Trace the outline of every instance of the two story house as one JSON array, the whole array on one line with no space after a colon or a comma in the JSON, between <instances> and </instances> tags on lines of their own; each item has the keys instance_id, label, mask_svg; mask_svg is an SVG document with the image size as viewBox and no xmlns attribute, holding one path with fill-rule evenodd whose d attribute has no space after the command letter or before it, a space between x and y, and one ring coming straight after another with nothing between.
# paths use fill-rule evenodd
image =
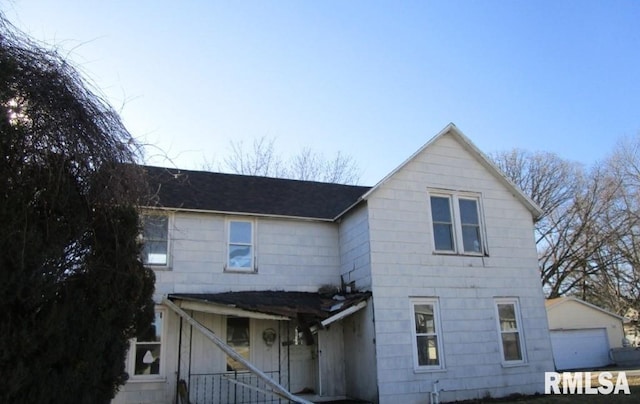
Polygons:
<instances>
[{"instance_id":1,"label":"two story house","mask_svg":"<svg viewBox=\"0 0 640 404\"><path fill-rule=\"evenodd\" d=\"M146 167L148 178L156 193L157 204L144 209L144 262L155 269L157 313L153 329L132 342L127 363L130 379L113 401L119 403L165 403L316 402L349 397L375 403L411 403L440 402L543 392L545 372L554 369L543 294L539 279L533 224L541 210L517 188L451 123L374 187L366 187L152 167Z\"/></svg>"}]
</instances>

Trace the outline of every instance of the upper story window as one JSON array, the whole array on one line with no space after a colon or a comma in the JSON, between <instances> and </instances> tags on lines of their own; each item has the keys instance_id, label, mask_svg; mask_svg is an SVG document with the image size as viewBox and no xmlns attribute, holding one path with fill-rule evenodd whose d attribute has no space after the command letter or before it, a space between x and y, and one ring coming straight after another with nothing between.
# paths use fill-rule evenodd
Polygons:
<instances>
[{"instance_id":1,"label":"upper story window","mask_svg":"<svg viewBox=\"0 0 640 404\"><path fill-rule=\"evenodd\" d=\"M168 234L169 220L169 216L163 215L144 214L142 217L142 227L143 225L142 235L143 241L142 258L145 265L154 266L168 266L169 262L169 238Z\"/></svg>"},{"instance_id":2,"label":"upper story window","mask_svg":"<svg viewBox=\"0 0 640 404\"><path fill-rule=\"evenodd\" d=\"M521 325L522 324L518 302L516 298L503 298L495 300L497 313L498 329L500 337L502 358L505 364L517 364L525 362Z\"/></svg>"},{"instance_id":3,"label":"upper story window","mask_svg":"<svg viewBox=\"0 0 640 404\"><path fill-rule=\"evenodd\" d=\"M227 270L254 271L254 266L255 247L254 244L254 222L249 220L230 220L228 223L228 237Z\"/></svg>"},{"instance_id":4,"label":"upper story window","mask_svg":"<svg viewBox=\"0 0 640 404\"><path fill-rule=\"evenodd\" d=\"M444 368L442 349L440 322L438 304L438 300L434 298L417 298L412 300L412 328L414 352L414 366L416 370L435 370Z\"/></svg>"},{"instance_id":5,"label":"upper story window","mask_svg":"<svg viewBox=\"0 0 640 404\"><path fill-rule=\"evenodd\" d=\"M483 254L487 251L484 246L482 224L480 210L480 200L478 196L470 194L455 193L433 192L430 197L432 223L433 223L434 244L436 252L445 252L465 254Z\"/></svg>"},{"instance_id":6,"label":"upper story window","mask_svg":"<svg viewBox=\"0 0 640 404\"><path fill-rule=\"evenodd\" d=\"M139 335L132 341L129 354L129 372L135 378L156 377L163 376L163 340L165 311L158 309L155 313L154 321L148 329L141 331Z\"/></svg>"}]
</instances>

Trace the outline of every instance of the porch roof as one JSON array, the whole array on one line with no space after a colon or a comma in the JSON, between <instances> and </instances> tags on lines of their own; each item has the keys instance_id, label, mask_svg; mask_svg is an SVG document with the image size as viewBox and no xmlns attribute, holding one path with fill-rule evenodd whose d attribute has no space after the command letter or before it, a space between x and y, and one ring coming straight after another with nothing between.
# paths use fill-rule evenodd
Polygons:
<instances>
[{"instance_id":1,"label":"porch roof","mask_svg":"<svg viewBox=\"0 0 640 404\"><path fill-rule=\"evenodd\" d=\"M205 293L183 293L169 294L169 299L181 301L183 307L197 310L196 306L188 304L192 302L201 305L207 311L221 314L284 320L293 319L303 320L309 323L319 323L325 326L350 314L365 306L367 299L371 296L370 292L325 295L320 293L306 292L276 291L243 291L241 292L228 292L211 294Z\"/></svg>"}]
</instances>

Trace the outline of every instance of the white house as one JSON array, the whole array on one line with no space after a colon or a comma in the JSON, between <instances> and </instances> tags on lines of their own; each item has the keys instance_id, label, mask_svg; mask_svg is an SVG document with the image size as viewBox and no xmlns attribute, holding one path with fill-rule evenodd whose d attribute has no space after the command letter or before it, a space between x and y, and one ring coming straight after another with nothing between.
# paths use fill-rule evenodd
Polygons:
<instances>
[{"instance_id":1,"label":"white house","mask_svg":"<svg viewBox=\"0 0 640 404\"><path fill-rule=\"evenodd\" d=\"M157 204L145 210L145 262L156 270L156 329L132 341L128 363L131 378L113 402L121 403L166 402L210 403L299 401L306 402L348 397L379 403L425 403L437 395L440 402L543 392L545 371L554 370L543 295L538 274L532 224L540 209L501 174L452 123L374 187L364 187L149 167L148 178L157 191Z\"/></svg>"}]
</instances>

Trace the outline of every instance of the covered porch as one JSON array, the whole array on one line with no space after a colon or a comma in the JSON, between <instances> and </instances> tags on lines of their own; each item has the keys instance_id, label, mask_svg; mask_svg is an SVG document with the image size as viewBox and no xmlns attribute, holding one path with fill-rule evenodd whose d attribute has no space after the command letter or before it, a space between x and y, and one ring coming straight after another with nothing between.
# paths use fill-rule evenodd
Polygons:
<instances>
[{"instance_id":1,"label":"covered porch","mask_svg":"<svg viewBox=\"0 0 640 404\"><path fill-rule=\"evenodd\" d=\"M312 402L347 399L348 393L345 371L345 340L342 320L366 307L371 293L330 294L275 291L253 291L210 294L170 294L166 300L169 307L181 311L178 347L178 397L185 403L241 403Z\"/></svg>"}]
</instances>

